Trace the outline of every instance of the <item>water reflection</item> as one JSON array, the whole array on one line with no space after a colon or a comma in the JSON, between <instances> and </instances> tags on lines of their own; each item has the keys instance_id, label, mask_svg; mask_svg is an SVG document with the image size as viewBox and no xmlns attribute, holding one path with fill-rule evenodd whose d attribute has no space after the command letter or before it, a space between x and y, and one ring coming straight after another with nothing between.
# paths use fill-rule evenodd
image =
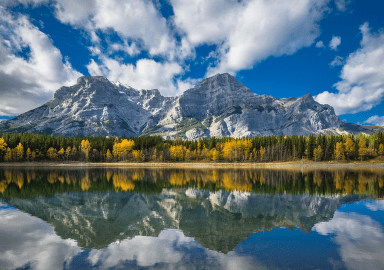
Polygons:
<instances>
[{"instance_id":1,"label":"water reflection","mask_svg":"<svg viewBox=\"0 0 384 270\"><path fill-rule=\"evenodd\" d=\"M28 170L14 169L12 170L0 170L0 192L3 197L27 197L77 191L131 191L149 193L160 192L165 188L195 188L213 191L222 190L274 194L318 194L322 195L349 194L368 194L378 198L384 198L384 170L366 170L354 171L338 170L322 171L318 170L305 172L292 170L256 170L194 169L104 169L54 170Z\"/></svg>"},{"instance_id":2,"label":"water reflection","mask_svg":"<svg viewBox=\"0 0 384 270\"><path fill-rule=\"evenodd\" d=\"M123 268L246 269L314 268L327 269L384 269L383 201L372 200L383 195L383 173L371 171L306 171L230 170L102 169L80 170L15 170L0 170L0 258L0 269L30 268L35 269L82 269L86 268L107 269ZM353 207L348 211L343 212L344 207Z\"/></svg>"}]
</instances>

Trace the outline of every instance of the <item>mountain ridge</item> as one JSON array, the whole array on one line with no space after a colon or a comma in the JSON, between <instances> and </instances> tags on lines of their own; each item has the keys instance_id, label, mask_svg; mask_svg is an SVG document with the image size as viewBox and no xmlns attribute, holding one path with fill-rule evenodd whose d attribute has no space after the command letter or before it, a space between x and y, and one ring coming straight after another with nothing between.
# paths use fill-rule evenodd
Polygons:
<instances>
[{"instance_id":1,"label":"mountain ridge","mask_svg":"<svg viewBox=\"0 0 384 270\"><path fill-rule=\"evenodd\" d=\"M268 95L261 95L254 93L228 73L223 73L205 79L179 96L173 97L165 97L157 89L145 90L138 90L117 82L110 82L107 78L100 76L84 76L79 78L74 86L63 86L56 91L52 100L36 108L7 121L0 122L0 132L18 132L43 133L67 136L126 136L159 135L166 138L196 139L202 137L247 137L273 135L342 134L348 132L348 126L339 119L331 106L317 103L309 93L298 98L279 99ZM373 133L367 128L356 125L355 130L367 133Z\"/></svg>"}]
</instances>

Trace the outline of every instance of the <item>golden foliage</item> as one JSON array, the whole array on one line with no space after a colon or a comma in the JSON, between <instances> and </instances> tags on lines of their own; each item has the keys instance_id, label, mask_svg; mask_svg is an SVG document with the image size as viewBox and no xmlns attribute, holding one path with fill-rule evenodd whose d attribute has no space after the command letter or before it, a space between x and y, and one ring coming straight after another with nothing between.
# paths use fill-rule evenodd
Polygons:
<instances>
[{"instance_id":1,"label":"golden foliage","mask_svg":"<svg viewBox=\"0 0 384 270\"><path fill-rule=\"evenodd\" d=\"M128 140L126 139L122 140L119 144L119 141L116 137L114 142L113 149L112 153L114 157L122 160L126 160L128 157L129 152L132 150L135 144L133 140Z\"/></svg>"},{"instance_id":2,"label":"golden foliage","mask_svg":"<svg viewBox=\"0 0 384 270\"><path fill-rule=\"evenodd\" d=\"M320 161L323 156L323 151L320 144L319 146L318 146L318 147L314 149L314 157L315 161Z\"/></svg>"},{"instance_id":3,"label":"golden foliage","mask_svg":"<svg viewBox=\"0 0 384 270\"><path fill-rule=\"evenodd\" d=\"M362 161L364 157L368 155L368 149L366 145L366 141L364 139L360 139L359 144L358 143L359 148L358 152L361 159Z\"/></svg>"},{"instance_id":4,"label":"golden foliage","mask_svg":"<svg viewBox=\"0 0 384 270\"><path fill-rule=\"evenodd\" d=\"M47 156L51 159L55 159L59 156L57 154L57 150L54 148L52 147L48 149L47 152Z\"/></svg>"},{"instance_id":5,"label":"golden foliage","mask_svg":"<svg viewBox=\"0 0 384 270\"><path fill-rule=\"evenodd\" d=\"M336 146L334 154L335 155L335 159L338 160L344 160L345 158L345 151L344 144L343 142L340 142L336 143Z\"/></svg>"}]
</instances>

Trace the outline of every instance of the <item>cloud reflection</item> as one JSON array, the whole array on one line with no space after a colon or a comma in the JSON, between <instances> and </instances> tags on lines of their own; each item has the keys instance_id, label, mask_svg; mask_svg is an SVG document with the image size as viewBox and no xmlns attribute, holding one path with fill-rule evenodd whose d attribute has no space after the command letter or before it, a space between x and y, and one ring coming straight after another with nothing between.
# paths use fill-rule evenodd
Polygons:
<instances>
[{"instance_id":1,"label":"cloud reflection","mask_svg":"<svg viewBox=\"0 0 384 270\"><path fill-rule=\"evenodd\" d=\"M45 269L49 270L56 269L62 269L64 263L70 263L74 256L81 252L75 241L70 239L62 239L56 235L52 227L43 221L37 218L12 208L3 208L0 212L0 237L1 241L0 248L0 269L15 269L28 266L32 269Z\"/></svg>"},{"instance_id":2,"label":"cloud reflection","mask_svg":"<svg viewBox=\"0 0 384 270\"><path fill-rule=\"evenodd\" d=\"M124 263L128 261L134 261L138 266L145 267L155 266L158 268L172 269L181 267L182 269L197 268L203 262L204 268L215 269L253 269L256 263L254 259L248 256L241 256L233 251L226 254L206 249L197 242L192 237L187 237L179 230L170 229L161 231L158 237L138 236L118 242L110 244L107 248L100 250L92 250L89 255L88 259L92 266L97 266L101 269L106 269L118 267L123 267ZM261 264L259 269L263 269Z\"/></svg>"},{"instance_id":3,"label":"cloud reflection","mask_svg":"<svg viewBox=\"0 0 384 270\"><path fill-rule=\"evenodd\" d=\"M344 262L348 269L384 269L384 239L383 228L378 222L367 216L353 213L336 212L334 218L328 222L322 222L315 225L313 229L315 231L322 235L335 234L336 236L334 239L337 244L340 245L340 254Z\"/></svg>"}]
</instances>

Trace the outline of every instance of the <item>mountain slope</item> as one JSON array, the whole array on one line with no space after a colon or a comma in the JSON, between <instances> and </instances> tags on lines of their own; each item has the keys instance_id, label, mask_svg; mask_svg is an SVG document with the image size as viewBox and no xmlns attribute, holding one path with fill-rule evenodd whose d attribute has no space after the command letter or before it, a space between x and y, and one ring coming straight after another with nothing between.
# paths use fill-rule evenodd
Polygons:
<instances>
[{"instance_id":1,"label":"mountain slope","mask_svg":"<svg viewBox=\"0 0 384 270\"><path fill-rule=\"evenodd\" d=\"M201 137L246 137L262 135L306 135L320 133L337 133L340 127L344 127L344 131L348 131L344 124L335 114L331 106L317 103L309 93L299 98L279 99L266 95L259 95L252 92L229 74L219 74L204 80L178 97L163 97L158 90L137 90L130 87L108 81L106 78L97 76L93 77L87 76L79 78L76 85L69 87L62 87L56 91L52 100L37 108L20 115L13 119L0 123L0 132L19 132L23 131L71 136L89 135L94 136L125 136L158 135L171 138L195 139ZM364 132L365 128L356 128ZM368 129L365 133L372 133Z\"/></svg>"}]
</instances>

